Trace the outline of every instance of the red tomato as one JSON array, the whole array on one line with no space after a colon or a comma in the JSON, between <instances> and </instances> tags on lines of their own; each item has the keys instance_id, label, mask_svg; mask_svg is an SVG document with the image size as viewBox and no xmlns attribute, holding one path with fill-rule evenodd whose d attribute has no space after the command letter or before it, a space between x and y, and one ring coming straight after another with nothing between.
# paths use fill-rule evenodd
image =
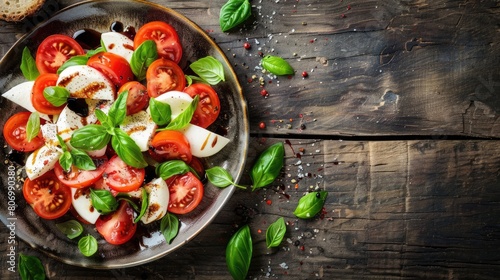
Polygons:
<instances>
[{"instance_id":1,"label":"red tomato","mask_svg":"<svg viewBox=\"0 0 500 280\"><path fill-rule=\"evenodd\" d=\"M102 176L107 165L108 160L106 156L94 159L92 159L97 169L93 170L81 170L74 166L73 165L69 172L65 172L58 161L54 167L54 171L57 177L61 182L70 187L77 188L82 188L87 187L93 184L103 177Z\"/></svg>"},{"instance_id":2,"label":"red tomato","mask_svg":"<svg viewBox=\"0 0 500 280\"><path fill-rule=\"evenodd\" d=\"M205 176L205 168L202 162L199 158L193 156L190 162L189 161L189 166L193 168L195 170L199 177L203 179Z\"/></svg>"},{"instance_id":3,"label":"red tomato","mask_svg":"<svg viewBox=\"0 0 500 280\"><path fill-rule=\"evenodd\" d=\"M79 55L83 55L84 51L82 47L72 38L68 36L60 34L54 34L56 35L51 35L44 39L37 49L35 60L37 68L41 74L46 73L56 73L59 67L68 59L73 56Z\"/></svg>"},{"instance_id":4,"label":"red tomato","mask_svg":"<svg viewBox=\"0 0 500 280\"><path fill-rule=\"evenodd\" d=\"M33 106L38 112L50 115L55 115L60 113L64 109L65 105L60 105L62 106L57 107L53 105L44 97L43 92L45 88L51 86L55 86L59 75L52 73L45 73L38 76L34 83L31 96L31 101Z\"/></svg>"},{"instance_id":5,"label":"red tomato","mask_svg":"<svg viewBox=\"0 0 500 280\"><path fill-rule=\"evenodd\" d=\"M30 152L35 150L39 148L44 145L44 141L41 130L38 135L28 142L26 132L26 127L29 118L31 114L30 112L21 112L15 114L8 119L5 124L3 130L3 135L7 144L15 150L23 152Z\"/></svg>"},{"instance_id":6,"label":"red tomato","mask_svg":"<svg viewBox=\"0 0 500 280\"><path fill-rule=\"evenodd\" d=\"M71 193L70 188L61 183L57 178L53 171L50 171L39 177L34 180L26 179L23 186L23 194L27 202L32 206L34 210L41 218L48 219L55 219L64 215L71 207Z\"/></svg>"},{"instance_id":7,"label":"red tomato","mask_svg":"<svg viewBox=\"0 0 500 280\"><path fill-rule=\"evenodd\" d=\"M144 85L137 81L131 81L126 83L119 88L118 92L121 93L128 91L127 104L127 115L131 115L136 113L142 110L148 105L149 101L149 97L147 93L146 88Z\"/></svg>"},{"instance_id":8,"label":"red tomato","mask_svg":"<svg viewBox=\"0 0 500 280\"><path fill-rule=\"evenodd\" d=\"M118 88L127 82L134 80L134 75L131 69L130 65L126 59L120 56L113 53L107 52L101 52L93 56L87 61L87 65L88 65L100 71L107 76L114 85Z\"/></svg>"},{"instance_id":9,"label":"red tomato","mask_svg":"<svg viewBox=\"0 0 500 280\"><path fill-rule=\"evenodd\" d=\"M171 60L178 64L181 59L182 55L182 47L177 33L174 28L170 25L164 22L158 21L154 21L145 24L137 31L134 40L134 49L141 45L144 41L149 40L154 40L156 44L157 48L158 55L163 58Z\"/></svg>"},{"instance_id":10,"label":"red tomato","mask_svg":"<svg viewBox=\"0 0 500 280\"><path fill-rule=\"evenodd\" d=\"M188 172L182 175L177 175L173 180L169 180L169 184L168 184L170 195L168 209L169 212L176 214L185 214L190 212L196 208L201 201L204 193L203 184L192 172Z\"/></svg>"},{"instance_id":11,"label":"red tomato","mask_svg":"<svg viewBox=\"0 0 500 280\"><path fill-rule=\"evenodd\" d=\"M220 101L216 92L211 86L203 83L196 83L191 85L184 89L184 92L188 93L193 98L197 95L199 95L199 102L196 110L192 118L191 123L202 127L206 128L214 122L217 118L219 114L220 110Z\"/></svg>"},{"instance_id":12,"label":"red tomato","mask_svg":"<svg viewBox=\"0 0 500 280\"><path fill-rule=\"evenodd\" d=\"M149 151L153 158L159 161L163 161L167 160L178 159L182 160L188 163L192 160L192 156L189 143L186 138L181 132L169 130L159 131L161 132L156 133L151 141L150 149Z\"/></svg>"},{"instance_id":13,"label":"red tomato","mask_svg":"<svg viewBox=\"0 0 500 280\"><path fill-rule=\"evenodd\" d=\"M148 68L146 73L147 85L147 90L150 97L156 97L168 91L176 90L181 91L185 88L186 82L184 74L181 68L177 64L172 61L166 59L160 58L152 63Z\"/></svg>"},{"instance_id":14,"label":"red tomato","mask_svg":"<svg viewBox=\"0 0 500 280\"><path fill-rule=\"evenodd\" d=\"M130 240L134 235L136 231L137 225L133 222L134 216L134 212L130 205L125 201L121 201L119 208L114 212L108 215L101 215L97 220L95 224L97 230L104 238L107 242L111 244L118 245L122 244Z\"/></svg>"},{"instance_id":15,"label":"red tomato","mask_svg":"<svg viewBox=\"0 0 500 280\"><path fill-rule=\"evenodd\" d=\"M137 190L143 183L145 176L145 168L135 168L128 165L124 162L117 156L113 156L109 161L104 171L103 176L105 183L111 188L116 191L121 192L127 192Z\"/></svg>"}]
</instances>

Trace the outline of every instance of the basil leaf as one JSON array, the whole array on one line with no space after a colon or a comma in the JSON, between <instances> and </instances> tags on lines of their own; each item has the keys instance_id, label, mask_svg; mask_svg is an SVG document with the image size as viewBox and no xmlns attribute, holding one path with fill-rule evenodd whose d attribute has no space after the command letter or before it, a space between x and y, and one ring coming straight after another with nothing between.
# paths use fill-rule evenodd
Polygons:
<instances>
[{"instance_id":1,"label":"basil leaf","mask_svg":"<svg viewBox=\"0 0 500 280\"><path fill-rule=\"evenodd\" d=\"M190 68L204 81L212 85L215 85L222 81L225 81L224 71L222 63L213 57L211 56L207 56L196 61L190 64Z\"/></svg>"},{"instance_id":2,"label":"basil leaf","mask_svg":"<svg viewBox=\"0 0 500 280\"><path fill-rule=\"evenodd\" d=\"M278 176L283 166L284 158L284 146L282 142L279 142L274 144L269 147L263 152L261 154L251 169L250 176L253 183L253 190L264 187L268 185L274 181Z\"/></svg>"},{"instance_id":3,"label":"basil leaf","mask_svg":"<svg viewBox=\"0 0 500 280\"><path fill-rule=\"evenodd\" d=\"M252 244L252 238L250 232L249 226L246 225L241 228L233 235L228 244L226 248L226 263L229 271L232 276L234 280L245 280L251 261L253 249Z\"/></svg>"},{"instance_id":4,"label":"basil leaf","mask_svg":"<svg viewBox=\"0 0 500 280\"><path fill-rule=\"evenodd\" d=\"M50 87L46 87L43 91L43 95L48 102L57 107L64 105L67 101L68 97L70 97L70 93L66 88L58 86L48 86Z\"/></svg>"},{"instance_id":5,"label":"basil leaf","mask_svg":"<svg viewBox=\"0 0 500 280\"><path fill-rule=\"evenodd\" d=\"M143 155L139 147L133 139L129 135L119 128L115 128L114 132L114 136L112 137L111 142L113 148L117 154L126 164L136 168L143 168L148 165L144 159Z\"/></svg>"},{"instance_id":6,"label":"basil leaf","mask_svg":"<svg viewBox=\"0 0 500 280\"><path fill-rule=\"evenodd\" d=\"M94 111L97 118L101 124L102 125L106 127L112 127L112 125L109 120L107 115L102 110L97 108L95 111Z\"/></svg>"},{"instance_id":7,"label":"basil leaf","mask_svg":"<svg viewBox=\"0 0 500 280\"><path fill-rule=\"evenodd\" d=\"M169 123L167 127L163 129L158 129L161 130L179 130L183 128L187 125L189 124L196 109L199 101L199 95L196 95L195 97L188 107Z\"/></svg>"},{"instance_id":8,"label":"basil leaf","mask_svg":"<svg viewBox=\"0 0 500 280\"><path fill-rule=\"evenodd\" d=\"M228 171L221 167L217 166L215 166L205 171L208 179L212 184L218 187L223 188L233 184L233 179L231 175Z\"/></svg>"},{"instance_id":9,"label":"basil leaf","mask_svg":"<svg viewBox=\"0 0 500 280\"><path fill-rule=\"evenodd\" d=\"M98 246L97 240L92 236L91 235L87 235L87 236L81 238L78 243L78 247L80 251L83 255L88 257L91 256L97 252Z\"/></svg>"},{"instance_id":10,"label":"basil leaf","mask_svg":"<svg viewBox=\"0 0 500 280\"><path fill-rule=\"evenodd\" d=\"M304 196L300 199L296 208L293 213L299 218L306 219L312 218L321 211L324 205L328 192L326 191L319 191L317 192L311 192Z\"/></svg>"},{"instance_id":11,"label":"basil leaf","mask_svg":"<svg viewBox=\"0 0 500 280\"><path fill-rule=\"evenodd\" d=\"M67 60L58 68L57 72L58 76L62 71L71 66L82 65L86 65L89 58L89 56L85 55L76 55L78 56L73 56L71 57Z\"/></svg>"},{"instance_id":12,"label":"basil leaf","mask_svg":"<svg viewBox=\"0 0 500 280\"><path fill-rule=\"evenodd\" d=\"M230 0L222 6L220 13L220 17L219 21L220 25L222 31L225 32L239 25L249 18L251 14L251 3L247 0Z\"/></svg>"},{"instance_id":13,"label":"basil leaf","mask_svg":"<svg viewBox=\"0 0 500 280\"><path fill-rule=\"evenodd\" d=\"M73 148L70 152L71 154L73 165L82 170L95 170L96 166L94 162L90 156L86 153L85 152L75 148Z\"/></svg>"},{"instance_id":14,"label":"basil leaf","mask_svg":"<svg viewBox=\"0 0 500 280\"><path fill-rule=\"evenodd\" d=\"M139 215L134 219L134 223L137 223L145 214L148 208L149 201L149 197L147 192L145 188L140 188L142 189L141 196L141 209Z\"/></svg>"},{"instance_id":15,"label":"basil leaf","mask_svg":"<svg viewBox=\"0 0 500 280\"><path fill-rule=\"evenodd\" d=\"M125 119L127 110L126 109L127 105L125 104L127 103L128 91L126 91L118 95L117 99L115 101L111 106L108 113L108 120L110 121L112 126L115 127L121 124L124 120Z\"/></svg>"},{"instance_id":16,"label":"basil leaf","mask_svg":"<svg viewBox=\"0 0 500 280\"><path fill-rule=\"evenodd\" d=\"M23 75L27 80L32 81L36 79L40 74L36 66L36 62L29 50L28 47L24 47L22 54L22 59L20 67L21 71Z\"/></svg>"},{"instance_id":17,"label":"basil leaf","mask_svg":"<svg viewBox=\"0 0 500 280\"><path fill-rule=\"evenodd\" d=\"M91 124L78 129L72 134L70 142L71 146L78 149L89 150L98 150L105 147L110 141L111 137L104 126L95 124Z\"/></svg>"},{"instance_id":18,"label":"basil leaf","mask_svg":"<svg viewBox=\"0 0 500 280\"><path fill-rule=\"evenodd\" d=\"M151 63L157 59L158 57L157 49L155 41L151 40L147 40L141 43L137 49L135 49L132 55L130 63L131 69L134 74L139 81L144 80L146 76L147 69Z\"/></svg>"},{"instance_id":19,"label":"basil leaf","mask_svg":"<svg viewBox=\"0 0 500 280\"><path fill-rule=\"evenodd\" d=\"M58 140L59 144L61 147L61 148L63 151L64 152L68 151L67 145L66 144L60 135L56 134L56 136Z\"/></svg>"},{"instance_id":20,"label":"basil leaf","mask_svg":"<svg viewBox=\"0 0 500 280\"><path fill-rule=\"evenodd\" d=\"M287 61L282 58L281 57L268 55L263 58L262 57L261 63L263 68L273 74L278 75L292 75L294 74L294 70Z\"/></svg>"},{"instance_id":21,"label":"basil leaf","mask_svg":"<svg viewBox=\"0 0 500 280\"><path fill-rule=\"evenodd\" d=\"M178 234L180 225L179 220L175 215L168 212L167 212L162 219L160 225L160 230L162 233L167 243L170 244L171 242L177 235Z\"/></svg>"},{"instance_id":22,"label":"basil leaf","mask_svg":"<svg viewBox=\"0 0 500 280\"><path fill-rule=\"evenodd\" d=\"M192 172L198 176L196 172L187 164L184 161L180 160L172 160L161 163L157 166L155 171L157 175L158 176L165 180L171 177L171 176L183 174L191 171Z\"/></svg>"},{"instance_id":23,"label":"basil leaf","mask_svg":"<svg viewBox=\"0 0 500 280\"><path fill-rule=\"evenodd\" d=\"M73 161L71 153L68 151L64 151L61 155L59 159L59 163L63 169L64 171L69 172L71 168Z\"/></svg>"},{"instance_id":24,"label":"basil leaf","mask_svg":"<svg viewBox=\"0 0 500 280\"><path fill-rule=\"evenodd\" d=\"M39 280L46 279L45 271L43 266L41 262L37 257L25 255L21 253L19 255L19 259L18 268L19 274L23 280L28 279L32 279Z\"/></svg>"},{"instance_id":25,"label":"basil leaf","mask_svg":"<svg viewBox=\"0 0 500 280\"><path fill-rule=\"evenodd\" d=\"M73 239L79 236L80 236L83 231L83 227L78 221L74 220L70 220L60 223L56 223L56 227L64 234L70 239Z\"/></svg>"},{"instance_id":26,"label":"basil leaf","mask_svg":"<svg viewBox=\"0 0 500 280\"><path fill-rule=\"evenodd\" d=\"M103 190L95 190L91 188L90 189L90 197L92 206L100 213L105 215L115 211L118 208L119 204L115 197L114 197L110 191L102 189Z\"/></svg>"},{"instance_id":27,"label":"basil leaf","mask_svg":"<svg viewBox=\"0 0 500 280\"><path fill-rule=\"evenodd\" d=\"M283 239L286 232L286 225L283 217L281 217L273 223L267 228L266 233L266 243L268 248L275 247L279 246L281 243Z\"/></svg>"},{"instance_id":28,"label":"basil leaf","mask_svg":"<svg viewBox=\"0 0 500 280\"><path fill-rule=\"evenodd\" d=\"M157 125L162 126L167 125L171 120L171 108L169 104L158 101L154 98L150 98L149 103L150 114L153 120Z\"/></svg>"},{"instance_id":29,"label":"basil leaf","mask_svg":"<svg viewBox=\"0 0 500 280\"><path fill-rule=\"evenodd\" d=\"M39 115L36 111L31 113L27 123L26 126L26 133L27 141L29 142L35 138L36 137L37 137L40 131L40 119Z\"/></svg>"},{"instance_id":30,"label":"basil leaf","mask_svg":"<svg viewBox=\"0 0 500 280\"><path fill-rule=\"evenodd\" d=\"M101 46L97 47L96 49L87 51L87 53L85 54L87 58L89 58L97 54L102 52L106 52L107 50L102 45L101 43Z\"/></svg>"}]
</instances>

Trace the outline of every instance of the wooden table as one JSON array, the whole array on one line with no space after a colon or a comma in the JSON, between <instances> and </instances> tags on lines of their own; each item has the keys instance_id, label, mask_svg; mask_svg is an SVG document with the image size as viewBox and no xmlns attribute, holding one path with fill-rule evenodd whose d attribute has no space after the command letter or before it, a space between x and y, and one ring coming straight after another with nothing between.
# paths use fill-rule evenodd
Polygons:
<instances>
[{"instance_id":1,"label":"wooden table","mask_svg":"<svg viewBox=\"0 0 500 280\"><path fill-rule=\"evenodd\" d=\"M498 1L426 1L272 0L252 1L253 18L242 28L229 33L221 33L218 23L219 11L225 0L205 1L152 1L175 9L200 25L225 51L239 76L249 108L251 136L248 165L270 144L279 141L286 142L286 164L279 179L269 188L255 192L238 190L211 225L183 248L161 259L142 266L115 270L92 270L66 265L51 259L21 243L19 252L39 256L50 279L230 279L225 262L225 246L238 226L249 224L255 243L248 279L344 279L378 278L391 279L439 278L454 279L496 279L500 272L500 117L500 5ZM303 193L316 188L329 191L324 216L300 221L292 213ZM293 77L269 78L256 68L260 60L259 53L283 56L297 72ZM0 48L2 56L37 18L18 24L0 22ZM280 247L271 251L265 247L265 228L279 217L284 217L287 223L287 233ZM1 279L17 277L5 269L8 229L1 226L0 245ZM39 19L77 1L61 0L53 3ZM261 96L260 76L268 93L267 97ZM251 44L250 51L242 47L245 41ZM249 184L249 177L244 175L242 183ZM265 129L260 128L261 121L267 125Z\"/></svg>"}]
</instances>

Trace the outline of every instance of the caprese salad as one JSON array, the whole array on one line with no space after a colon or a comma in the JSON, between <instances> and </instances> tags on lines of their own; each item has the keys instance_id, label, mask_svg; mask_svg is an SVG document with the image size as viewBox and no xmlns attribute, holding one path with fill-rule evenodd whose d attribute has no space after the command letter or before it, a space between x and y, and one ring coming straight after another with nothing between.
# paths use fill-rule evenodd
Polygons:
<instances>
[{"instance_id":1,"label":"caprese salad","mask_svg":"<svg viewBox=\"0 0 500 280\"><path fill-rule=\"evenodd\" d=\"M148 224L161 219L168 213L183 215L194 210L203 198L204 188L202 181L204 167L199 158L212 156L223 148L230 140L207 129L218 117L220 110L220 100L212 85L225 79L221 63L212 57L205 57L190 65L196 75L187 76L178 64L182 56L182 48L177 31L165 22L154 21L141 26L134 35L111 31L100 34L100 46L86 50L75 38L61 34L51 35L42 41L33 57L26 47L20 69L28 80L14 87L2 95L27 110L13 115L6 121L3 130L4 139L13 150L28 154L25 163L26 178L23 187L24 198L42 219L56 219L70 213L85 223L93 224L106 241L112 244L124 244L134 235L138 224ZM153 179L146 175L146 169L155 169Z\"/></svg>"}]
</instances>

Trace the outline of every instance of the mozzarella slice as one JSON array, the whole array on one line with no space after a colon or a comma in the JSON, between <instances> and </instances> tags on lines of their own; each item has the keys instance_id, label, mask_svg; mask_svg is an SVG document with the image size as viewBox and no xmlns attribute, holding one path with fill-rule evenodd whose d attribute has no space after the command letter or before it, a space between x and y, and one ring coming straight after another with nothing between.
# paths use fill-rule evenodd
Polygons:
<instances>
[{"instance_id":1,"label":"mozzarella slice","mask_svg":"<svg viewBox=\"0 0 500 280\"><path fill-rule=\"evenodd\" d=\"M76 66L71 66L63 70L60 74L56 84L65 88L70 92L70 96L76 98L86 98L104 100L115 100L115 86L110 82L106 76L96 69L86 65L74 65Z\"/></svg>"},{"instance_id":2,"label":"mozzarella slice","mask_svg":"<svg viewBox=\"0 0 500 280\"><path fill-rule=\"evenodd\" d=\"M41 129L43 137L47 146L58 146L59 142L57 138L57 125L53 123L48 123L41 125Z\"/></svg>"},{"instance_id":3,"label":"mozzarella slice","mask_svg":"<svg viewBox=\"0 0 500 280\"><path fill-rule=\"evenodd\" d=\"M134 49L134 43L131 39L124 35L120 33L116 32L106 32L101 34L101 44L105 47L107 51L121 56L125 58L130 64L131 59Z\"/></svg>"},{"instance_id":4,"label":"mozzarella slice","mask_svg":"<svg viewBox=\"0 0 500 280\"><path fill-rule=\"evenodd\" d=\"M189 94L183 92L177 91L171 91L164 93L154 99L160 102L169 104L171 109L171 119L175 118L189 106L193 100L193 98L191 98ZM147 108L149 114L150 112L148 107L148 109Z\"/></svg>"},{"instance_id":5,"label":"mozzarella slice","mask_svg":"<svg viewBox=\"0 0 500 280\"><path fill-rule=\"evenodd\" d=\"M160 178L156 178L149 183L144 186L149 195L149 200L148 207L144 215L140 220L145 224L147 224L160 219L166 214L168 206L169 198L169 192L168 187L165 181Z\"/></svg>"},{"instance_id":6,"label":"mozzarella slice","mask_svg":"<svg viewBox=\"0 0 500 280\"><path fill-rule=\"evenodd\" d=\"M71 188L72 198L72 205L80 217L92 224L95 224L100 215L100 214L92 205L90 197L90 192L88 188Z\"/></svg>"},{"instance_id":7,"label":"mozzarella slice","mask_svg":"<svg viewBox=\"0 0 500 280\"><path fill-rule=\"evenodd\" d=\"M53 169L63 151L59 148L54 146L44 145L29 155L26 161L25 170L27 175L30 180L36 179L47 172Z\"/></svg>"},{"instance_id":8,"label":"mozzarella slice","mask_svg":"<svg viewBox=\"0 0 500 280\"><path fill-rule=\"evenodd\" d=\"M224 148L230 141L228 138L222 136L208 130L204 128L189 123L186 127L179 131L185 135L190 144L191 150L192 155L198 157L207 157L211 156L215 154Z\"/></svg>"},{"instance_id":9,"label":"mozzarella slice","mask_svg":"<svg viewBox=\"0 0 500 280\"><path fill-rule=\"evenodd\" d=\"M37 110L33 106L31 102L31 97L32 89L35 81L28 81L17 85L12 88L6 92L2 94L2 96L27 110L31 112L35 112ZM39 113L39 116L43 119L50 120L49 115Z\"/></svg>"},{"instance_id":10,"label":"mozzarella slice","mask_svg":"<svg viewBox=\"0 0 500 280\"><path fill-rule=\"evenodd\" d=\"M155 132L157 127L156 123L152 119L150 115L145 111L140 111L137 113L132 115L126 116L123 122L119 127L132 138L137 144L142 151L147 151L149 147L149 143Z\"/></svg>"}]
</instances>

